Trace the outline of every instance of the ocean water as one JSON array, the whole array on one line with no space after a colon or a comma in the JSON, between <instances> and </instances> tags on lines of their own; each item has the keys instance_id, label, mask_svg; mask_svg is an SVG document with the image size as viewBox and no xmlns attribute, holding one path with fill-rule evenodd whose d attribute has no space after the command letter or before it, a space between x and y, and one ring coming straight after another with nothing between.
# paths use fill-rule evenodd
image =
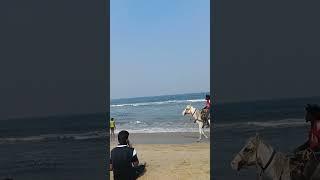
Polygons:
<instances>
[{"instance_id":1,"label":"ocean water","mask_svg":"<svg viewBox=\"0 0 320 180\"><path fill-rule=\"evenodd\" d=\"M31 118L20 119L0 120L0 180L6 177L10 177L16 180L32 180L41 179L57 180L61 179L72 180L102 179L106 178L106 163L107 152L106 143L107 133L105 128L107 124L105 118L105 114L88 114L90 115L65 116L53 117Z\"/></svg>"},{"instance_id":2,"label":"ocean water","mask_svg":"<svg viewBox=\"0 0 320 180\"><path fill-rule=\"evenodd\" d=\"M245 144L248 138L256 135L254 134L259 133L265 142L273 146L278 151L286 153L290 153L299 145L300 145L306 141L309 125L304 119L305 113L304 106L309 103L320 103L320 97L313 97L309 98L300 98L271 100L251 102L218 104L214 106L215 115L214 126L211 133L213 134L211 149L211 155L213 159L213 164L212 168L213 176L212 178L218 180L231 180L235 179L240 180L245 180L256 179L256 172L255 168L251 168L238 172L231 169L230 162Z\"/></svg>"},{"instance_id":3,"label":"ocean water","mask_svg":"<svg viewBox=\"0 0 320 180\"><path fill-rule=\"evenodd\" d=\"M43 179L65 179L70 180L103 179L107 173L105 165L107 154L106 139L108 134L105 129L108 122L103 114L92 114L88 115L20 119L0 120L0 179L7 177L24 180ZM231 169L230 163L234 156L242 147L248 138L258 132L266 142L270 144L278 150L284 152L289 152L305 141L307 136L308 126L304 119L304 106L308 103L320 103L320 97L285 99L264 101L218 104L213 107L215 111L213 125L211 132L212 136L211 153L213 160L213 179L219 180L224 179L229 180L238 179L243 180L256 179L256 174L253 168L237 172ZM206 93L191 94L111 100L111 116L115 117L118 129L126 129L132 132L143 132L147 133L162 132L197 131L196 125L187 117L183 117L181 113L185 106L191 103L195 107L200 108L204 106L204 97Z\"/></svg>"},{"instance_id":4,"label":"ocean water","mask_svg":"<svg viewBox=\"0 0 320 180\"><path fill-rule=\"evenodd\" d=\"M116 131L127 130L132 133L145 133L168 132L193 132L198 131L197 124L193 123L190 119L190 117L182 116L182 112L186 106L190 104L195 107L199 109L203 108L205 104L205 95L208 93L194 93L192 94L173 95L150 97L146 97L123 99L119 99L111 100L110 115L115 118L116 124Z\"/></svg>"},{"instance_id":5,"label":"ocean water","mask_svg":"<svg viewBox=\"0 0 320 180\"><path fill-rule=\"evenodd\" d=\"M106 166L107 151L106 140L110 134L106 130L109 120L105 118L105 114L88 114L86 115L74 115L16 119L0 120L0 179L10 177L16 180L33 180L37 179L60 180L74 180L105 179L108 172ZM171 132L197 131L196 124L187 117L183 117L181 113L185 106L191 103L194 107L201 108L204 106L204 101L205 93L196 93L194 94L176 95L112 100L110 109L112 116L116 118L116 124L119 130L126 129L132 132L143 132L147 133L158 132Z\"/></svg>"}]
</instances>

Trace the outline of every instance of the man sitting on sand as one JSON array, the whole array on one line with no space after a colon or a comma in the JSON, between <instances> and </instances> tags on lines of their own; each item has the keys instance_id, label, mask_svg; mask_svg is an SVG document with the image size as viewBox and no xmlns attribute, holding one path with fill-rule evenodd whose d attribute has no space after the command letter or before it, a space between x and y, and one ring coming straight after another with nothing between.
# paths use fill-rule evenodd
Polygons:
<instances>
[{"instance_id":1,"label":"man sitting on sand","mask_svg":"<svg viewBox=\"0 0 320 180\"><path fill-rule=\"evenodd\" d=\"M118 137L119 145L113 149L111 151L110 166L110 170L113 171L114 176L114 180L135 180L143 174L145 170L145 162L143 165L139 165L139 161L138 159L136 150L132 147L129 141L129 132L124 130L120 132L119 131Z\"/></svg>"}]
</instances>

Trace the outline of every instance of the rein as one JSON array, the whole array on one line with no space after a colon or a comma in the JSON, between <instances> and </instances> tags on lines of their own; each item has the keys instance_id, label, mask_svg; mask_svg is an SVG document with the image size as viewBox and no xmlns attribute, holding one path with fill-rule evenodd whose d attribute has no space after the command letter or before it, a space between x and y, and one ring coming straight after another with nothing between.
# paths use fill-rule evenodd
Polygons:
<instances>
[{"instance_id":1,"label":"rein","mask_svg":"<svg viewBox=\"0 0 320 180\"><path fill-rule=\"evenodd\" d=\"M198 109L194 108L194 112L192 113L187 113L192 115L190 116L193 117L197 110ZM199 119L195 119L197 118L194 119L199 121ZM191 112L191 108L189 111ZM191 117L190 120L192 120Z\"/></svg>"},{"instance_id":2,"label":"rein","mask_svg":"<svg viewBox=\"0 0 320 180\"><path fill-rule=\"evenodd\" d=\"M259 164L258 159L258 151L259 143L256 148L256 165L260 167L261 169L259 176L259 178L261 178L266 169L267 169L273 160L276 153L276 152L274 149L273 151L271 155L271 156L268 161L265 165L264 167L261 161ZM280 180L281 180L281 176L280 175Z\"/></svg>"},{"instance_id":3,"label":"rein","mask_svg":"<svg viewBox=\"0 0 320 180\"><path fill-rule=\"evenodd\" d=\"M276 153L276 152L277 151L273 150L272 154L269 160L265 166L264 167L258 163L258 164L262 170L263 171L264 171L268 168L272 161Z\"/></svg>"},{"instance_id":4,"label":"rein","mask_svg":"<svg viewBox=\"0 0 320 180\"><path fill-rule=\"evenodd\" d=\"M196 112L196 108L192 114L192 118L193 116Z\"/></svg>"}]
</instances>

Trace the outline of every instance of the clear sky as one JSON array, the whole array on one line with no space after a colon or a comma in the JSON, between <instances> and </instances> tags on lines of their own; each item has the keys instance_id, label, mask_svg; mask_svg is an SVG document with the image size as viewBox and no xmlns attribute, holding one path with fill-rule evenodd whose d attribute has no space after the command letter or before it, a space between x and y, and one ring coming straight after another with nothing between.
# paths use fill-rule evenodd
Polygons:
<instances>
[{"instance_id":1,"label":"clear sky","mask_svg":"<svg viewBox=\"0 0 320 180\"><path fill-rule=\"evenodd\" d=\"M110 59L111 75L110 83L111 93L111 98L119 98L173 94L209 91L210 83L210 7L209 0L115 0L111 0L111 21L110 25L111 51Z\"/></svg>"}]
</instances>

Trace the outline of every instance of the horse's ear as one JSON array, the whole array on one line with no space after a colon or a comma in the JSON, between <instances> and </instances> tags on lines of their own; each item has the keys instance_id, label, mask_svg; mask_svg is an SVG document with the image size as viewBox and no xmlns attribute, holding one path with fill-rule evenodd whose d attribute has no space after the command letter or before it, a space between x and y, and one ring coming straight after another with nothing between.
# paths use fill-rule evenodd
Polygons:
<instances>
[{"instance_id":1,"label":"horse's ear","mask_svg":"<svg viewBox=\"0 0 320 180\"><path fill-rule=\"evenodd\" d=\"M256 139L260 139L260 136L258 132L256 132L256 136L255 134Z\"/></svg>"}]
</instances>

